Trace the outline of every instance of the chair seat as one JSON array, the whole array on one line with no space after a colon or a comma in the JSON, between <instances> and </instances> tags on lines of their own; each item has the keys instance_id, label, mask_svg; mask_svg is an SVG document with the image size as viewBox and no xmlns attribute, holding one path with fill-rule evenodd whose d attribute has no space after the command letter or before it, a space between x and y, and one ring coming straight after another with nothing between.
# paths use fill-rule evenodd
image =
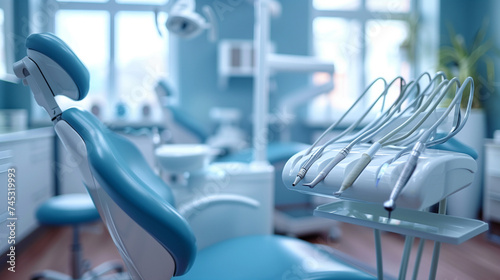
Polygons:
<instances>
[{"instance_id":1,"label":"chair seat","mask_svg":"<svg viewBox=\"0 0 500 280\"><path fill-rule=\"evenodd\" d=\"M37 218L40 223L50 225L74 225L82 223L87 223L99 220L100 219L99 214L88 194L66 194L64 195L54 196L43 203L38 209L36 215Z\"/></svg>"},{"instance_id":2,"label":"chair seat","mask_svg":"<svg viewBox=\"0 0 500 280\"><path fill-rule=\"evenodd\" d=\"M195 279L215 279L219 280L230 279L252 280L281 279L371 279L376 278L333 258L333 256L320 247L301 240L282 236L272 235L274 236L248 236L232 239L218 243L203 250L199 253L192 267L186 275L173 278L182 280Z\"/></svg>"}]
</instances>

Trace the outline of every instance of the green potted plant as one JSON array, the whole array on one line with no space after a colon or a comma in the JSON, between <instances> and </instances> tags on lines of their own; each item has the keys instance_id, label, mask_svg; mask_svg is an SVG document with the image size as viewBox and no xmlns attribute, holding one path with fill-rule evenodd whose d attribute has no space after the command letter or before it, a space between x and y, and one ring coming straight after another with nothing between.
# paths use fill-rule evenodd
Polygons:
<instances>
[{"instance_id":1,"label":"green potted plant","mask_svg":"<svg viewBox=\"0 0 500 280\"><path fill-rule=\"evenodd\" d=\"M444 46L439 51L439 63L438 70L443 71L449 79L456 76L462 82L469 76L473 78L474 82L474 94L472 108L481 108L485 90L492 94L493 90L492 82L494 78L494 65L489 53L494 47L492 40L485 40L487 23L485 22L481 28L477 32L471 47L467 47L466 43L463 36L455 33L451 25L449 28L450 32L451 46ZM468 101L469 89L464 90L464 96L462 99L462 108L465 108ZM484 63L486 70L486 77L480 75L478 69L481 63Z\"/></svg>"}]
</instances>

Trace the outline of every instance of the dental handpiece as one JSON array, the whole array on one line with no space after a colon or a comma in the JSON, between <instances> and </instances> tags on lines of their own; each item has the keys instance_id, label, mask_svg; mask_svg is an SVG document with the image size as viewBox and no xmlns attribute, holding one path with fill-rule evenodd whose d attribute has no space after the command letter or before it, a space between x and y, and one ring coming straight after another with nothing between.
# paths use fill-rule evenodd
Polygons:
<instances>
[{"instance_id":1,"label":"dental handpiece","mask_svg":"<svg viewBox=\"0 0 500 280\"><path fill-rule=\"evenodd\" d=\"M392 159L388 161L383 164L382 165L377 172L376 179L376 186L377 188L383 176L390 165L402 156L406 154L411 152L412 148L412 147L409 146L403 149L395 155Z\"/></svg>"},{"instance_id":2,"label":"dental handpiece","mask_svg":"<svg viewBox=\"0 0 500 280\"><path fill-rule=\"evenodd\" d=\"M348 128L341 133L324 144L311 155L301 167L297 174L292 186L296 186L305 176L309 169L322 155L325 148L334 143L349 133L357 126L359 122L356 122ZM345 158L351 149L352 145L348 145L348 146L342 150L345 150L341 153L345 153L344 158ZM338 163L344 159L342 158L337 158L332 160L335 162L333 166L331 166L330 171ZM310 183L305 184L312 188L320 181L313 185ZM329 171L325 173L325 177L327 175ZM305 155L310 154L307 151ZM360 131L362 132L365 130L363 129ZM356 139L361 137L359 135ZM331 164L327 165L330 166Z\"/></svg>"},{"instance_id":3,"label":"dental handpiece","mask_svg":"<svg viewBox=\"0 0 500 280\"><path fill-rule=\"evenodd\" d=\"M352 185L366 167L372 160L377 151L381 148L381 144L379 142L375 142L365 153L363 153L361 157L355 165L354 167L345 178L342 183L340 189L334 193L335 196L339 196L347 189L352 186Z\"/></svg>"},{"instance_id":4,"label":"dental handpiece","mask_svg":"<svg viewBox=\"0 0 500 280\"><path fill-rule=\"evenodd\" d=\"M401 174L396 182L395 186L392 191L389 199L384 203L384 207L389 213L389 219L391 213L395 208L395 202L412 175L417 165L418 160L420 155L426 147L425 143L419 141L415 145L410 154L409 158L404 166Z\"/></svg>"},{"instance_id":5,"label":"dental handpiece","mask_svg":"<svg viewBox=\"0 0 500 280\"><path fill-rule=\"evenodd\" d=\"M342 148L334 158L333 160L329 162L329 163L314 179L314 180L309 183L304 184L304 186L309 186L307 187L313 188L327 176L331 170L349 154L350 149L348 148Z\"/></svg>"},{"instance_id":6,"label":"dental handpiece","mask_svg":"<svg viewBox=\"0 0 500 280\"><path fill-rule=\"evenodd\" d=\"M333 168L347 157L351 150L359 141L363 141L368 138L371 138L371 134L379 130L376 129L380 127L379 122L383 118L378 118L371 123L360 131L356 135L350 142L346 147L342 148L336 156L329 162L327 166L323 168L317 176L310 182L303 185L308 187L313 188L326 177ZM389 114L388 119L393 115Z\"/></svg>"},{"instance_id":7,"label":"dental handpiece","mask_svg":"<svg viewBox=\"0 0 500 280\"><path fill-rule=\"evenodd\" d=\"M372 157L365 153L363 153L360 159L353 169L346 177L343 181L341 186L339 190L333 194L336 196L339 196L347 189L352 186L352 185L366 167L371 161Z\"/></svg>"},{"instance_id":8,"label":"dental handpiece","mask_svg":"<svg viewBox=\"0 0 500 280\"><path fill-rule=\"evenodd\" d=\"M419 139L412 150L409 158L404 167L402 172L395 185L388 200L384 203L384 207L389 213L389 219L391 213L395 208L395 202L412 175L417 165L418 158L427 146L433 145L439 143L448 139L460 131L467 119L468 112L471 107L473 95L473 90L474 86L472 78L468 77L461 87L456 77L452 79L447 86L444 92L447 92L451 85L454 83L458 84L459 89L446 111L442 115ZM429 142L428 141L432 134L448 115L456 104L461 101L462 95L465 85L470 82L471 84L471 89L467 106L466 116L462 122L458 117L458 123L452 127L452 131L445 138Z\"/></svg>"},{"instance_id":9,"label":"dental handpiece","mask_svg":"<svg viewBox=\"0 0 500 280\"><path fill-rule=\"evenodd\" d=\"M322 153L326 146L322 146L322 147L315 151L301 167L295 178L294 183L293 181L292 186L296 186L305 176L307 172L312 165L322 154Z\"/></svg>"},{"instance_id":10,"label":"dental handpiece","mask_svg":"<svg viewBox=\"0 0 500 280\"><path fill-rule=\"evenodd\" d=\"M316 161L321 157L325 148L334 143L349 133L358 125L360 121L358 121L345 130L341 133L324 144L309 157L306 161L301 167L292 185L293 186L297 185L305 176L309 169L313 164ZM347 146L345 149L345 154L344 159L350 151L351 147ZM337 161L334 159L332 160L337 162L332 166L331 166L330 170L344 158L342 158ZM313 187L318 183L311 185L311 183L307 183L308 186ZM365 128L360 131L364 132ZM356 139L360 138L359 135ZM324 175L326 176L329 171ZM306 156L308 153L306 151Z\"/></svg>"}]
</instances>

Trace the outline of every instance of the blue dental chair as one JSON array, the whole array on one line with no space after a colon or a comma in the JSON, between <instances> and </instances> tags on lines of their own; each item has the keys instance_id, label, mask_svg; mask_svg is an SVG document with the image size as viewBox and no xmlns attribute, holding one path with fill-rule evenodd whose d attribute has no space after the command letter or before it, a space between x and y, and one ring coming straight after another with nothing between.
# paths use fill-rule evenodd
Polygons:
<instances>
[{"instance_id":1,"label":"blue dental chair","mask_svg":"<svg viewBox=\"0 0 500 280\"><path fill-rule=\"evenodd\" d=\"M14 73L32 88L37 103L47 111L53 122L56 133L72 156L81 162L79 166L83 181L96 207L123 259L132 279L233 279L374 279L374 277L338 260L322 248L297 239L275 235L241 237L218 243L197 253L195 238L187 222L173 207L173 196L169 188L149 167L137 148L126 139L111 132L90 113L76 108L61 111L54 99L54 95L64 95L75 100L81 100L86 96L89 86L89 75L86 68L64 42L52 34L31 34L26 40L27 56L14 64Z\"/></svg>"}]
</instances>

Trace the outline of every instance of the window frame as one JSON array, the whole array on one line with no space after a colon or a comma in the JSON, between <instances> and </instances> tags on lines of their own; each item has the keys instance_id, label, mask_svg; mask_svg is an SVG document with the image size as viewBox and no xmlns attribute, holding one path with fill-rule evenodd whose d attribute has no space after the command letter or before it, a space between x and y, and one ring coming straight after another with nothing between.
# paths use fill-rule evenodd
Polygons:
<instances>
[{"instance_id":1,"label":"window frame","mask_svg":"<svg viewBox=\"0 0 500 280\"><path fill-rule=\"evenodd\" d=\"M4 49L5 53L4 54L6 69L1 69L0 76L3 76L4 78L13 77L13 68L8 66L11 65L15 62L14 45L15 39L14 41L12 37L14 33L14 20L13 1L0 1L0 9L3 9L4 16L3 30L1 30L0 34L3 38L4 42Z\"/></svg>"},{"instance_id":2,"label":"window frame","mask_svg":"<svg viewBox=\"0 0 500 280\"><path fill-rule=\"evenodd\" d=\"M360 26L360 33L361 37L359 41L360 59L360 66L361 70L359 74L359 80L361 83L361 89L363 90L372 82L367 80L367 73L366 69L367 63L367 22L375 20L393 20L406 22L411 29L411 20L417 18L421 15L422 5L427 4L428 0L410 0L410 6L408 12L384 11L372 11L368 10L367 0L360 0L359 7L354 9L338 10L326 10L316 9L312 0L310 8L311 12L310 21L311 39L311 48L314 49L315 40L313 27L315 19L320 18L337 18L347 20L354 20L359 22ZM418 39L422 36L421 32L421 28L417 28L414 36L416 36L415 44L411 49L412 53L410 54L415 60L410 62L409 77L414 79L415 75L423 71L430 71L432 62L428 62L433 58L427 58L426 61L419 61L424 59L417 49L421 47ZM338 116L325 116L322 121L312 117L309 112L307 120L311 126L324 126L335 120ZM354 122L357 118L355 112L350 114L346 120L347 124ZM436 51L438 39L433 38L434 47ZM313 106L310 106L308 112L312 111ZM429 25L436 25L434 22Z\"/></svg>"},{"instance_id":3,"label":"window frame","mask_svg":"<svg viewBox=\"0 0 500 280\"><path fill-rule=\"evenodd\" d=\"M410 9L408 13L404 12L392 12L368 11L366 0L362 0L360 3L360 8L356 10L318 10L312 7L312 11L311 20L314 21L315 19L320 17L325 18L340 18L350 20L357 20L360 24L360 33L362 37L360 41L361 67L364 70L366 63L366 50L367 50L365 34L367 34L366 25L368 21L377 20L393 20L404 21L408 23L410 18L415 17L418 13L418 0L410 0ZM370 82L366 80L366 72L361 70L361 80L363 83L363 89ZM414 76L416 67L414 62L411 68L410 76Z\"/></svg>"},{"instance_id":4,"label":"window frame","mask_svg":"<svg viewBox=\"0 0 500 280\"><path fill-rule=\"evenodd\" d=\"M35 32L50 32L55 33L56 27L56 16L57 12L62 10L83 11L104 11L109 13L109 20L108 24L109 28L109 46L108 53L109 59L107 67L108 75L108 79L106 87L108 94L107 98L111 104L116 104L120 99L117 93L118 84L117 57L116 45L117 37L116 17L121 12L149 12L153 13L156 10L162 10L162 6L166 4L158 4L148 3L144 4L140 3L120 3L115 0L108 0L104 2L85 2L85 0L78 1L52 0L38 0L35 4L33 10L39 13L47 19L39 23L31 23L31 29ZM165 72L169 71L169 63L167 60ZM116 121L114 115L109 121Z\"/></svg>"}]
</instances>

